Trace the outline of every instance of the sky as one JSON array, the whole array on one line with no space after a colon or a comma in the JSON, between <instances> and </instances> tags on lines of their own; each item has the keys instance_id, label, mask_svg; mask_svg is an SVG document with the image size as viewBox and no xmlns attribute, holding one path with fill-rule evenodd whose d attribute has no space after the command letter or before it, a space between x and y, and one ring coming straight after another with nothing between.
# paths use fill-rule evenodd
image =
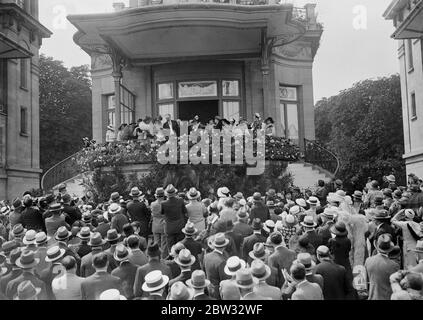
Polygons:
<instances>
[{"instance_id":1,"label":"sky","mask_svg":"<svg viewBox=\"0 0 423 320\"><path fill-rule=\"evenodd\" d=\"M321 44L315 59L313 73L315 102L324 97L329 97L335 95L341 90L349 88L355 83L361 80L394 74L399 72L399 64L397 58L397 42L389 37L394 31L392 21L386 21L382 15L392 0L287 0L297 6L302 6L306 3L317 3L318 21L322 23L324 28ZM76 30L65 17L70 14L101 13L113 11L112 4L120 0L41 0L40 5L40 21L54 33L50 39L44 39L41 52L63 62L68 67L90 64L90 57L73 42L73 36Z\"/></svg>"}]
</instances>

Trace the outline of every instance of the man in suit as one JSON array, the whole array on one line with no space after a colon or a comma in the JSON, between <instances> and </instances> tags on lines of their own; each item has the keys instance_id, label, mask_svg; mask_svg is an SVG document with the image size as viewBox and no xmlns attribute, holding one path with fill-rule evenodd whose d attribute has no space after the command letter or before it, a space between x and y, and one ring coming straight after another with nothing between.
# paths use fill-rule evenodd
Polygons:
<instances>
[{"instance_id":1,"label":"man in suit","mask_svg":"<svg viewBox=\"0 0 423 320\"><path fill-rule=\"evenodd\" d=\"M266 205L263 202L262 197L260 193L256 192L253 196L253 206L251 207L250 216L250 223L252 223L255 219L259 219L263 222L269 220L270 218L270 212Z\"/></svg>"},{"instance_id":2,"label":"man in suit","mask_svg":"<svg viewBox=\"0 0 423 320\"><path fill-rule=\"evenodd\" d=\"M315 271L315 275L322 275L324 284L323 290L324 300L344 300L351 299L354 295L354 289L351 282L348 279L347 271L344 267L339 265L334 262L330 256L330 251L328 247L324 246L320 246L317 250L317 259L321 262L316 266Z\"/></svg>"},{"instance_id":3,"label":"man in suit","mask_svg":"<svg viewBox=\"0 0 423 320\"><path fill-rule=\"evenodd\" d=\"M69 194L65 194L62 198L63 204L63 211L65 215L65 220L68 224L68 225L72 226L74 222L75 222L82 219L82 214L77 206L73 205L71 196Z\"/></svg>"},{"instance_id":4,"label":"man in suit","mask_svg":"<svg viewBox=\"0 0 423 320\"><path fill-rule=\"evenodd\" d=\"M67 256L62 259L60 263L62 264L65 270L65 273L53 279L52 284L52 290L56 300L82 300L81 291L81 284L84 279L76 275L76 270L77 268L76 261L72 256Z\"/></svg>"},{"instance_id":5,"label":"man in suit","mask_svg":"<svg viewBox=\"0 0 423 320\"><path fill-rule=\"evenodd\" d=\"M10 300L14 299L17 292L18 285L24 281L28 280L37 288L41 288L40 296L39 294L38 299L41 300L48 300L48 297L45 283L37 276L35 274L34 267L39 263L39 259L35 257L34 252L29 250L24 250L21 254L21 256L17 259L16 264L18 267L22 269L22 274L13 280L9 282L6 288L6 295Z\"/></svg>"},{"instance_id":6,"label":"man in suit","mask_svg":"<svg viewBox=\"0 0 423 320\"><path fill-rule=\"evenodd\" d=\"M180 242L179 242L173 246L170 251L169 256L165 261L165 264L170 267L171 273L171 279L175 278L179 276L181 272L181 270L175 260L178 256L181 250L186 249L184 245Z\"/></svg>"},{"instance_id":7,"label":"man in suit","mask_svg":"<svg viewBox=\"0 0 423 320\"><path fill-rule=\"evenodd\" d=\"M129 222L127 216L124 214L123 209L121 205L117 203L112 203L109 207L108 212L111 217L112 217L111 222L111 228L117 230L118 234L123 232L123 226Z\"/></svg>"},{"instance_id":8,"label":"man in suit","mask_svg":"<svg viewBox=\"0 0 423 320\"><path fill-rule=\"evenodd\" d=\"M390 259L388 255L394 249L395 245L394 245L390 234L382 234L377 240L376 245L376 249L378 253L374 256L368 258L365 263L365 267L367 272L369 284L369 300L391 300L392 290L390 280L390 276L401 268L397 263Z\"/></svg>"},{"instance_id":9,"label":"man in suit","mask_svg":"<svg viewBox=\"0 0 423 320\"><path fill-rule=\"evenodd\" d=\"M17 259L20 257L21 253L22 252L20 248L15 248L10 254L10 256L6 261L10 268L10 272L6 274L1 277L0 284L1 293L5 295L6 291L7 285L22 274L22 269L17 266L16 263Z\"/></svg>"},{"instance_id":10,"label":"man in suit","mask_svg":"<svg viewBox=\"0 0 423 320\"><path fill-rule=\"evenodd\" d=\"M334 219L336 214L337 214L337 211L332 208L326 208L322 214L321 213L320 217L322 221L322 224L317 230L318 235L322 238L322 245L327 246L328 246L328 242L332 237L332 233L331 235L330 229L335 223Z\"/></svg>"},{"instance_id":11,"label":"man in suit","mask_svg":"<svg viewBox=\"0 0 423 320\"><path fill-rule=\"evenodd\" d=\"M204 256L204 266L205 272L207 276L211 283L211 291L210 293L213 298L219 299L219 285L221 281L228 278L224 271L225 264L228 257L224 253L224 248L229 244L229 240L225 236L223 233L217 233L214 237L212 244L214 250Z\"/></svg>"},{"instance_id":12,"label":"man in suit","mask_svg":"<svg viewBox=\"0 0 423 320\"><path fill-rule=\"evenodd\" d=\"M173 284L179 281L184 283L191 278L192 270L192 266L195 264L196 260L195 258L188 249L183 249L175 259L176 264L180 267L181 271L180 275L173 279L169 281L169 287L171 288Z\"/></svg>"},{"instance_id":13,"label":"man in suit","mask_svg":"<svg viewBox=\"0 0 423 320\"><path fill-rule=\"evenodd\" d=\"M130 300L134 297L133 290L135 279L136 274L138 267L129 261L129 251L124 245L120 244L116 248L114 255L114 259L121 264L117 268L112 271L112 276L119 278L121 282L123 295L129 300Z\"/></svg>"},{"instance_id":14,"label":"man in suit","mask_svg":"<svg viewBox=\"0 0 423 320\"><path fill-rule=\"evenodd\" d=\"M258 280L254 278L252 274L250 269L242 269L236 272L236 283L239 289L241 296L241 300L254 300L252 301L261 300L271 300L270 298L266 298L255 292L254 288L258 285Z\"/></svg>"},{"instance_id":15,"label":"man in suit","mask_svg":"<svg viewBox=\"0 0 423 320\"><path fill-rule=\"evenodd\" d=\"M97 232L101 234L102 238L106 238L107 234L107 233L110 229L110 223L106 221L103 215L99 215L97 218L97 226L93 231L93 232Z\"/></svg>"},{"instance_id":16,"label":"man in suit","mask_svg":"<svg viewBox=\"0 0 423 320\"><path fill-rule=\"evenodd\" d=\"M181 230L184 228L187 218L186 219L187 210L184 203L183 199L177 197L178 193L177 189L173 185L169 185L166 189L166 195L169 200L162 202L162 213L165 218L165 232L167 236L168 246L171 247L178 242L184 238L184 236Z\"/></svg>"},{"instance_id":17,"label":"man in suit","mask_svg":"<svg viewBox=\"0 0 423 320\"><path fill-rule=\"evenodd\" d=\"M274 253L270 255L268 261L268 265L275 268L279 271L286 270L290 270L294 260L296 259L296 253L293 251L285 247L282 235L278 232L276 232L272 234L271 233L270 238L271 243L274 247ZM282 286L285 281L282 275L281 277Z\"/></svg>"},{"instance_id":18,"label":"man in suit","mask_svg":"<svg viewBox=\"0 0 423 320\"><path fill-rule=\"evenodd\" d=\"M254 292L264 297L269 298L273 300L281 300L282 296L281 290L277 287L271 286L266 283L266 281L271 275L271 270L269 266L265 265L263 261L259 260L254 260L251 264L251 272L254 278L258 279L258 284L254 287Z\"/></svg>"},{"instance_id":19,"label":"man in suit","mask_svg":"<svg viewBox=\"0 0 423 320\"><path fill-rule=\"evenodd\" d=\"M131 191L130 195L133 199L127 205L127 210L131 221L137 221L141 223L140 236L147 238L150 233L149 227L149 223L151 218L151 212L147 207L144 202L140 201L141 195L142 197L142 192L137 187L133 187Z\"/></svg>"},{"instance_id":20,"label":"man in suit","mask_svg":"<svg viewBox=\"0 0 423 320\"><path fill-rule=\"evenodd\" d=\"M305 216L303 222L301 222L302 228L303 226L304 233L303 235L314 248L315 249L322 245L323 244L323 240L321 236L317 233L315 229L317 226L312 216Z\"/></svg>"},{"instance_id":21,"label":"man in suit","mask_svg":"<svg viewBox=\"0 0 423 320\"><path fill-rule=\"evenodd\" d=\"M65 217L62 213L62 206L59 204L54 204L49 207L49 212L53 215L45 220L45 224L48 236L53 237L56 232L60 227L65 226L70 230L70 226L66 223L65 218Z\"/></svg>"},{"instance_id":22,"label":"man in suit","mask_svg":"<svg viewBox=\"0 0 423 320\"><path fill-rule=\"evenodd\" d=\"M165 300L164 296L166 287L169 282L169 278L167 275L163 275L160 270L155 270L148 273L145 277L145 281L142 287L142 291L150 295L143 300Z\"/></svg>"},{"instance_id":23,"label":"man in suit","mask_svg":"<svg viewBox=\"0 0 423 320\"><path fill-rule=\"evenodd\" d=\"M148 247L147 251L147 255L149 259L147 264L138 268L135 279L134 286L134 297L142 297L143 293L142 289L144 282L145 276L152 271L159 270L163 273L161 274L168 276L170 279L171 273L170 268L160 259L161 255L161 252L159 248L158 244L153 244Z\"/></svg>"},{"instance_id":24,"label":"man in suit","mask_svg":"<svg viewBox=\"0 0 423 320\"><path fill-rule=\"evenodd\" d=\"M253 234L252 235L245 238L244 239L242 246L242 251L243 255L242 256L245 261L250 261L249 254L253 249L255 244L258 243L265 243L267 239L266 237L262 235L262 226L263 228L262 221L258 218L254 220L252 226L253 230Z\"/></svg>"},{"instance_id":25,"label":"man in suit","mask_svg":"<svg viewBox=\"0 0 423 320\"><path fill-rule=\"evenodd\" d=\"M92 249L91 250L91 246L88 245L91 235L91 231L89 227L83 227L79 233L78 231L77 237L82 241L77 245L75 246L75 250L77 253L81 258L90 253Z\"/></svg>"},{"instance_id":26,"label":"man in suit","mask_svg":"<svg viewBox=\"0 0 423 320\"><path fill-rule=\"evenodd\" d=\"M93 256L92 264L95 269L95 273L84 280L81 284L81 290L82 300L98 300L101 293L105 291L110 289L114 289L118 290L122 294L121 284L121 280L118 278L109 274L107 270L109 262L108 255L102 252Z\"/></svg>"},{"instance_id":27,"label":"man in suit","mask_svg":"<svg viewBox=\"0 0 423 320\"><path fill-rule=\"evenodd\" d=\"M323 300L323 295L322 290L319 285L314 283L310 283L306 278L306 271L305 266L300 263L295 263L297 264L293 264L290 270L291 275L295 283L296 290L292 295L292 300Z\"/></svg>"},{"instance_id":28,"label":"man in suit","mask_svg":"<svg viewBox=\"0 0 423 320\"><path fill-rule=\"evenodd\" d=\"M109 246L111 246L107 249L103 251L109 255L109 260L111 263L111 269L113 270L118 266L118 262L114 260L114 254L117 246L121 239L121 236L116 229L111 229L107 232L106 241L107 241Z\"/></svg>"},{"instance_id":29,"label":"man in suit","mask_svg":"<svg viewBox=\"0 0 423 320\"><path fill-rule=\"evenodd\" d=\"M234 224L232 220L228 220L230 221L227 221L227 226L225 234L227 238L230 238L234 244L235 253L234 251L232 255L241 256L241 248L244 238L242 235L234 232Z\"/></svg>"},{"instance_id":30,"label":"man in suit","mask_svg":"<svg viewBox=\"0 0 423 320\"><path fill-rule=\"evenodd\" d=\"M39 277L46 285L47 294L49 300L54 300L55 296L52 290L52 283L53 279L57 276L59 271L57 267L60 261L65 255L65 250L61 249L57 246L52 246L54 247L49 248L47 252L47 257L44 259L48 262L51 263L50 267L46 269L41 272Z\"/></svg>"},{"instance_id":31,"label":"man in suit","mask_svg":"<svg viewBox=\"0 0 423 320\"><path fill-rule=\"evenodd\" d=\"M169 134L175 134L178 138L180 135L180 128L176 120L171 120L171 118L172 118L170 114L165 115L165 117L166 122L163 125L163 129L167 129L170 131Z\"/></svg>"},{"instance_id":32,"label":"man in suit","mask_svg":"<svg viewBox=\"0 0 423 320\"><path fill-rule=\"evenodd\" d=\"M192 273L191 279L187 280L186 283L188 286L194 290L194 295L193 300L201 300L205 301L210 300L215 300L205 293L205 289L210 285L210 281L206 279L206 276L203 270L197 270Z\"/></svg>"},{"instance_id":33,"label":"man in suit","mask_svg":"<svg viewBox=\"0 0 423 320\"><path fill-rule=\"evenodd\" d=\"M240 235L244 238L245 238L253 234L253 230L251 226L248 224L249 216L246 210L242 208L238 211L237 216L237 221L234 225L233 232Z\"/></svg>"},{"instance_id":34,"label":"man in suit","mask_svg":"<svg viewBox=\"0 0 423 320\"><path fill-rule=\"evenodd\" d=\"M253 250L249 253L250 257L250 264L255 260L260 260L267 265L268 263L269 254L265 247L265 244L261 243L256 243L253 248ZM265 280L266 283L270 286L276 287L280 288L282 285L282 275L281 271L272 266L269 266L270 270L270 275Z\"/></svg>"},{"instance_id":35,"label":"man in suit","mask_svg":"<svg viewBox=\"0 0 423 320\"><path fill-rule=\"evenodd\" d=\"M146 255L140 248L140 239L139 237L135 235L131 235L127 240L127 244L130 250L129 257L129 261L133 264L139 267L143 266L148 263L148 259Z\"/></svg>"},{"instance_id":36,"label":"man in suit","mask_svg":"<svg viewBox=\"0 0 423 320\"><path fill-rule=\"evenodd\" d=\"M94 256L103 252L103 247L105 243L105 239L104 241L99 233L93 233L88 244L91 246L92 250L90 253L83 257L81 261L80 276L84 278L86 278L90 276L95 273L95 270L92 264ZM112 268L109 263L115 260L111 261L111 260L109 256L108 272L112 272Z\"/></svg>"},{"instance_id":37,"label":"man in suit","mask_svg":"<svg viewBox=\"0 0 423 320\"><path fill-rule=\"evenodd\" d=\"M77 262L77 274L79 275L80 273L81 259L77 253L71 249L68 245L69 240L72 235L72 234L65 226L59 228L55 235L55 241L56 239L58 247L65 250L65 256L70 256L74 257Z\"/></svg>"},{"instance_id":38,"label":"man in suit","mask_svg":"<svg viewBox=\"0 0 423 320\"><path fill-rule=\"evenodd\" d=\"M40 275L42 271L50 267L50 263L45 261L45 259L47 255L47 251L48 243L50 239L44 232L36 233L36 237L35 241L37 246L37 249L35 253L36 258L40 259L40 263L36 266L35 271L37 275Z\"/></svg>"},{"instance_id":39,"label":"man in suit","mask_svg":"<svg viewBox=\"0 0 423 320\"><path fill-rule=\"evenodd\" d=\"M200 242L195 240L194 237L197 233L198 231L195 227L193 223L189 222L188 222L185 227L182 231L185 235L185 238L180 242L186 247L184 248L188 249L195 258L195 262L193 266L192 265L192 270L200 270L199 256L200 256L203 250L203 248Z\"/></svg>"}]
</instances>

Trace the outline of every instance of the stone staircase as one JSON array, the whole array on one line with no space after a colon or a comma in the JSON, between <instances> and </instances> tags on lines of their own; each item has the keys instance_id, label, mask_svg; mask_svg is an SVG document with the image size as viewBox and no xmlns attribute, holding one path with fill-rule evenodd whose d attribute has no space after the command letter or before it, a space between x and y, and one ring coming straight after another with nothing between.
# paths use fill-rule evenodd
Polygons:
<instances>
[{"instance_id":1,"label":"stone staircase","mask_svg":"<svg viewBox=\"0 0 423 320\"><path fill-rule=\"evenodd\" d=\"M318 180L322 180L326 182L329 182L333 176L333 175L318 167L307 163L301 162L296 163L292 163L288 165L287 171L293 175L294 181L294 185L298 187L302 190L307 189L313 190L316 189Z\"/></svg>"}]
</instances>

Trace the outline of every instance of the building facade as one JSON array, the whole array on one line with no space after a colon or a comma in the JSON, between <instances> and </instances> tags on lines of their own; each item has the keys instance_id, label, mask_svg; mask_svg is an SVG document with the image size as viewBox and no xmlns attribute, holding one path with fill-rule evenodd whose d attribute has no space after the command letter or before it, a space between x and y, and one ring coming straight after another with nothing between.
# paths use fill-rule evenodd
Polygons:
<instances>
[{"instance_id":1,"label":"building facade","mask_svg":"<svg viewBox=\"0 0 423 320\"><path fill-rule=\"evenodd\" d=\"M404 157L408 174L413 173L420 177L423 177L423 0L394 0L387 9L384 14L385 19L392 20L396 29L391 37L398 41L398 56L400 68L403 114L404 140L405 150Z\"/></svg>"},{"instance_id":2,"label":"building facade","mask_svg":"<svg viewBox=\"0 0 423 320\"><path fill-rule=\"evenodd\" d=\"M42 43L42 39L50 36L51 32L38 22L38 0L0 0L0 149L0 199L12 200L27 190L40 188L39 133L39 50Z\"/></svg>"},{"instance_id":3,"label":"building facade","mask_svg":"<svg viewBox=\"0 0 423 320\"><path fill-rule=\"evenodd\" d=\"M75 42L92 57L93 103L93 139L104 143L108 125L114 126L116 132L122 123L134 123L138 119L148 116L156 117L171 114L174 119L189 120L198 115L204 124L218 115L229 120L242 118L252 121L255 113L274 118L277 135L294 139L301 147L306 139L315 140L312 67L323 30L321 25L316 21L315 5L307 5L303 8L296 8L290 4L277 4L271 0L257 2L238 0L223 2L164 0L141 1L131 0L128 8L122 3L114 3L115 13L75 15L67 17L78 30L74 37Z\"/></svg>"}]
</instances>

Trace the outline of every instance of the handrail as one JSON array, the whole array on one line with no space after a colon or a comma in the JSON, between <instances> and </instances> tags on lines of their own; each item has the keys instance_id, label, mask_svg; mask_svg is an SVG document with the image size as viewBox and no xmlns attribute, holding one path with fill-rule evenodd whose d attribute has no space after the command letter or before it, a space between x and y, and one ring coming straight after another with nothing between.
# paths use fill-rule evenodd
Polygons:
<instances>
[{"instance_id":1,"label":"handrail","mask_svg":"<svg viewBox=\"0 0 423 320\"><path fill-rule=\"evenodd\" d=\"M78 167L75 158L82 151L78 151L78 152L68 157L55 165L46 171L42 177L41 186L42 190L46 191L50 190L59 184L72 178L79 174Z\"/></svg>"},{"instance_id":2,"label":"handrail","mask_svg":"<svg viewBox=\"0 0 423 320\"><path fill-rule=\"evenodd\" d=\"M333 174L334 178L337 175L340 169L340 162L338 157L334 153L313 141L304 138L305 144L305 157L304 162L319 166L323 169L328 171Z\"/></svg>"}]
</instances>

